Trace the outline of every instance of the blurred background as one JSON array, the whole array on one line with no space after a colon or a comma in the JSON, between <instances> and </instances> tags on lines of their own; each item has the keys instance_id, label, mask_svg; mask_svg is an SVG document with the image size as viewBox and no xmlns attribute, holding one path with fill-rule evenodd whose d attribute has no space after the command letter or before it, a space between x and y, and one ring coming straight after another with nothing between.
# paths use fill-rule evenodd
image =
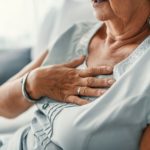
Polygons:
<instances>
[{"instance_id":1,"label":"blurred background","mask_svg":"<svg viewBox=\"0 0 150 150\"><path fill-rule=\"evenodd\" d=\"M37 32L42 21L48 10L55 5L59 7L60 7L61 3L56 2L51 0L0 0L0 50L9 49L13 50L14 49L19 49L31 47L35 44L35 40L37 35Z\"/></svg>"},{"instance_id":2,"label":"blurred background","mask_svg":"<svg viewBox=\"0 0 150 150\"><path fill-rule=\"evenodd\" d=\"M75 23L86 21L96 21L93 15L92 8L89 0L56 0L58 1L52 0L0 0L0 86L8 79L19 71L26 65L34 59L45 49L52 46L58 37L66 30ZM9 134L15 131L20 127L28 123L32 119L34 111L37 109L35 107L16 118L11 120L4 118L0 117L0 134Z\"/></svg>"}]
</instances>

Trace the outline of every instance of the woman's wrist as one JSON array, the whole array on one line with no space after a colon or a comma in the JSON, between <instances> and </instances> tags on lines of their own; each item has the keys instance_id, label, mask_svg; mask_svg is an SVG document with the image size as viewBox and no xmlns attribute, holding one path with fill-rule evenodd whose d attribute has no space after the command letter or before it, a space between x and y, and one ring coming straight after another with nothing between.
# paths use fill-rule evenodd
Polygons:
<instances>
[{"instance_id":1,"label":"woman's wrist","mask_svg":"<svg viewBox=\"0 0 150 150\"><path fill-rule=\"evenodd\" d=\"M34 99L38 99L39 97L35 94L38 92L35 92L35 88L33 88L33 84L35 83L31 82L29 78L30 78L30 74L29 74L27 79L26 82L26 90L29 95Z\"/></svg>"},{"instance_id":2,"label":"woman's wrist","mask_svg":"<svg viewBox=\"0 0 150 150\"><path fill-rule=\"evenodd\" d=\"M30 77L30 72L28 72L22 79L22 91L23 95L27 100L31 102L35 102L39 100L41 97L42 96L39 96L35 93L39 93L38 92L36 89L35 87L34 89L34 84L32 80L28 78L30 78L29 75Z\"/></svg>"}]
</instances>

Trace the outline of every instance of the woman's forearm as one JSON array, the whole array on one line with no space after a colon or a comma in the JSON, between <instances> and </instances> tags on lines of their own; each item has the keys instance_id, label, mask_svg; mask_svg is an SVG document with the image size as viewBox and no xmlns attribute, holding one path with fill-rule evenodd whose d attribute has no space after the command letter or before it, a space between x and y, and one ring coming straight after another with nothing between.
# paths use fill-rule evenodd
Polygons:
<instances>
[{"instance_id":1,"label":"woman's forearm","mask_svg":"<svg viewBox=\"0 0 150 150\"><path fill-rule=\"evenodd\" d=\"M36 60L32 62L24 68L18 73L1 86L0 87L0 116L3 116L8 118L12 118L17 116L28 109L28 108L33 105L30 103L23 97L21 89L21 80L22 76L26 74L28 72L40 66L43 62L47 55L48 51L46 51L42 53Z\"/></svg>"},{"instance_id":2,"label":"woman's forearm","mask_svg":"<svg viewBox=\"0 0 150 150\"><path fill-rule=\"evenodd\" d=\"M7 118L11 118L16 117L23 112L28 109L31 105L31 103L30 103L22 96L21 87L20 79L17 79L11 82L6 83L2 86L0 88L0 116L6 117Z\"/></svg>"}]
</instances>

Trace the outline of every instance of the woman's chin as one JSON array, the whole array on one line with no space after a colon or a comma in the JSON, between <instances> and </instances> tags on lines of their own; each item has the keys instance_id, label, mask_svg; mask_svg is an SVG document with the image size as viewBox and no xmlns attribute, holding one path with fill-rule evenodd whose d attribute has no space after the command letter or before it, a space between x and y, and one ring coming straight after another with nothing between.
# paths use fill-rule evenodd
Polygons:
<instances>
[{"instance_id":1,"label":"woman's chin","mask_svg":"<svg viewBox=\"0 0 150 150\"><path fill-rule=\"evenodd\" d=\"M94 16L95 16L97 20L102 21L110 20L109 19L110 17L108 15L100 13L94 12Z\"/></svg>"},{"instance_id":2,"label":"woman's chin","mask_svg":"<svg viewBox=\"0 0 150 150\"><path fill-rule=\"evenodd\" d=\"M95 0L93 0L93 8L95 17L99 20L102 21L108 20L112 15L112 11L110 7L109 2L108 0L102 0L104 1L100 0L102 1L100 3L96 3Z\"/></svg>"}]
</instances>

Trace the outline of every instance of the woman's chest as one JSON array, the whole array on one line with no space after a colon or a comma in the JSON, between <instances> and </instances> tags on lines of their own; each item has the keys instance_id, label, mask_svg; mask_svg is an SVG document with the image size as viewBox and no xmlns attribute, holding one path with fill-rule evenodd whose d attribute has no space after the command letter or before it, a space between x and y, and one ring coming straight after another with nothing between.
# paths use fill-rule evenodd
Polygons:
<instances>
[{"instance_id":1,"label":"woman's chest","mask_svg":"<svg viewBox=\"0 0 150 150\"><path fill-rule=\"evenodd\" d=\"M86 62L88 67L101 66L110 66L114 67L114 66L122 61L130 55L131 54L127 51L126 51L123 49L119 51L115 50L117 51L113 53L112 51L106 50L105 50L101 48L102 49L93 49L89 50L89 54L87 58L86 57Z\"/></svg>"},{"instance_id":2,"label":"woman's chest","mask_svg":"<svg viewBox=\"0 0 150 150\"><path fill-rule=\"evenodd\" d=\"M109 44L102 40L98 41L97 38L93 38L89 44L88 47L88 56L86 60L88 66L90 67L97 66L101 66L105 65L114 66L122 61L128 57L134 50L137 46L138 45L133 43L131 44L124 45L118 44Z\"/></svg>"}]
</instances>

